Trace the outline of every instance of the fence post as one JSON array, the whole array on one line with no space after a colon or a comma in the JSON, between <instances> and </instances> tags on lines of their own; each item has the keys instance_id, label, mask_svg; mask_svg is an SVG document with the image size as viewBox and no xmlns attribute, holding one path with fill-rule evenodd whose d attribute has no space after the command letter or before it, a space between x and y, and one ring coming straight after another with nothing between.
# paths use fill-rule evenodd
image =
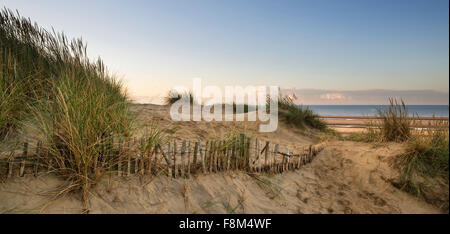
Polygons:
<instances>
[{"instance_id":1,"label":"fence post","mask_svg":"<svg viewBox=\"0 0 450 234\"><path fill-rule=\"evenodd\" d=\"M173 177L176 178L178 177L178 166L176 162L177 149L177 145L175 140L173 143L173 164L174 162L173 169Z\"/></svg>"},{"instance_id":2,"label":"fence post","mask_svg":"<svg viewBox=\"0 0 450 234\"><path fill-rule=\"evenodd\" d=\"M191 143L192 142L188 141L187 152L187 178L190 178L191 166L191 162L190 157L191 159L190 155L191 157Z\"/></svg>"},{"instance_id":3,"label":"fence post","mask_svg":"<svg viewBox=\"0 0 450 234\"><path fill-rule=\"evenodd\" d=\"M169 177L172 177L172 173L171 156L171 143L169 142L168 141L167 157L165 157L167 165L167 172ZM161 151L163 154L163 158L164 156L164 154L162 150Z\"/></svg>"},{"instance_id":4,"label":"fence post","mask_svg":"<svg viewBox=\"0 0 450 234\"><path fill-rule=\"evenodd\" d=\"M205 155L206 153L206 172L211 173L212 167L212 155L211 157L212 149L214 141L210 141L209 144L208 150L207 148Z\"/></svg>"},{"instance_id":5,"label":"fence post","mask_svg":"<svg viewBox=\"0 0 450 234\"><path fill-rule=\"evenodd\" d=\"M260 154L259 147L259 141L256 137L255 142L255 159L253 164L255 169L253 169L257 172L260 172L259 161Z\"/></svg>"},{"instance_id":6,"label":"fence post","mask_svg":"<svg viewBox=\"0 0 450 234\"><path fill-rule=\"evenodd\" d=\"M12 177L13 173L13 162L12 158L8 160L8 171L7 178L8 178Z\"/></svg>"},{"instance_id":7,"label":"fence post","mask_svg":"<svg viewBox=\"0 0 450 234\"><path fill-rule=\"evenodd\" d=\"M20 166L19 175L21 177L23 177L25 168L25 164L26 164L25 158L27 157L28 153L28 142L24 142L24 145L22 158Z\"/></svg>"},{"instance_id":8,"label":"fence post","mask_svg":"<svg viewBox=\"0 0 450 234\"><path fill-rule=\"evenodd\" d=\"M240 152L241 150L240 154L239 163L238 169L243 169L242 166L243 168L245 153L245 136L244 134L240 134Z\"/></svg>"},{"instance_id":9,"label":"fence post","mask_svg":"<svg viewBox=\"0 0 450 234\"><path fill-rule=\"evenodd\" d=\"M213 151L215 143L216 142L212 141L210 143L210 149L208 155L209 161L208 159L209 170L208 168L209 173L212 173L212 169L213 157Z\"/></svg>"},{"instance_id":10,"label":"fence post","mask_svg":"<svg viewBox=\"0 0 450 234\"><path fill-rule=\"evenodd\" d=\"M197 156L199 148L199 142L197 142L199 141L195 142L194 149L193 161L194 173L198 172L197 171Z\"/></svg>"},{"instance_id":11,"label":"fence post","mask_svg":"<svg viewBox=\"0 0 450 234\"><path fill-rule=\"evenodd\" d=\"M142 175L146 174L145 173L145 168L144 170L145 163L144 159L145 149L145 139L143 136L141 139L141 151L139 156L138 154L140 173Z\"/></svg>"},{"instance_id":12,"label":"fence post","mask_svg":"<svg viewBox=\"0 0 450 234\"><path fill-rule=\"evenodd\" d=\"M271 142L267 141L266 142L265 149L266 147L264 154L265 152L264 166L267 167L268 167L269 150L270 146L270 143Z\"/></svg>"},{"instance_id":13,"label":"fence post","mask_svg":"<svg viewBox=\"0 0 450 234\"><path fill-rule=\"evenodd\" d=\"M298 155L297 166L296 164L296 169L300 169L301 165L301 159L302 155L301 151L299 151Z\"/></svg>"},{"instance_id":14,"label":"fence post","mask_svg":"<svg viewBox=\"0 0 450 234\"><path fill-rule=\"evenodd\" d=\"M278 154L278 150L279 146L277 143L274 148L274 164L273 173L279 173L279 164L277 158Z\"/></svg>"},{"instance_id":15,"label":"fence post","mask_svg":"<svg viewBox=\"0 0 450 234\"><path fill-rule=\"evenodd\" d=\"M180 153L181 157L181 169L180 176L183 177L185 176L185 161L186 141L184 140L183 139Z\"/></svg>"},{"instance_id":16,"label":"fence post","mask_svg":"<svg viewBox=\"0 0 450 234\"><path fill-rule=\"evenodd\" d=\"M217 141L216 149L215 162L216 162L215 165L215 171L217 172L221 170L221 161L222 145L222 141Z\"/></svg>"},{"instance_id":17,"label":"fence post","mask_svg":"<svg viewBox=\"0 0 450 234\"><path fill-rule=\"evenodd\" d=\"M230 162L231 146L228 144L227 143L226 150L226 171L229 171L230 167Z\"/></svg>"},{"instance_id":18,"label":"fence post","mask_svg":"<svg viewBox=\"0 0 450 234\"><path fill-rule=\"evenodd\" d=\"M131 172L131 151L130 153L131 149L130 151L131 146L130 148L131 144L131 139L129 139L127 143L127 151L128 155L127 160L127 176L130 176Z\"/></svg>"},{"instance_id":19,"label":"fence post","mask_svg":"<svg viewBox=\"0 0 450 234\"><path fill-rule=\"evenodd\" d=\"M158 156L161 152L163 153L161 148L156 145L155 145L153 161L152 165L151 174L155 173L156 174L158 170Z\"/></svg>"},{"instance_id":20,"label":"fence post","mask_svg":"<svg viewBox=\"0 0 450 234\"><path fill-rule=\"evenodd\" d=\"M220 167L220 155L221 141L217 141L215 145L216 145L216 149L214 155L214 169L216 173L217 173Z\"/></svg>"},{"instance_id":21,"label":"fence post","mask_svg":"<svg viewBox=\"0 0 450 234\"><path fill-rule=\"evenodd\" d=\"M309 146L308 162L309 164L311 162L312 152L312 145Z\"/></svg>"},{"instance_id":22,"label":"fence post","mask_svg":"<svg viewBox=\"0 0 450 234\"><path fill-rule=\"evenodd\" d=\"M286 164L287 162L286 169L287 170L292 170L292 168L290 164L291 163L291 159L290 150L288 146L286 146L287 154L286 158L287 156Z\"/></svg>"},{"instance_id":23,"label":"fence post","mask_svg":"<svg viewBox=\"0 0 450 234\"><path fill-rule=\"evenodd\" d=\"M138 165L140 156L138 152L136 152L137 140L137 139L135 136L133 142L133 147L135 152L133 152L135 155L134 160L135 158L134 165L134 173L136 174L138 171L139 166Z\"/></svg>"},{"instance_id":24,"label":"fence post","mask_svg":"<svg viewBox=\"0 0 450 234\"><path fill-rule=\"evenodd\" d=\"M207 141L205 145L204 156L205 164L204 162L205 166L205 173L208 173L209 171L209 165L210 161L209 157L211 145L211 142L209 141Z\"/></svg>"},{"instance_id":25,"label":"fence post","mask_svg":"<svg viewBox=\"0 0 450 234\"><path fill-rule=\"evenodd\" d=\"M40 150L42 143L41 141L38 141L36 149L36 153L35 154L36 158L34 166L34 176L36 177L38 175L38 171L40 162Z\"/></svg>"},{"instance_id":26,"label":"fence post","mask_svg":"<svg viewBox=\"0 0 450 234\"><path fill-rule=\"evenodd\" d=\"M199 141L199 149L201 161L202 167L202 173L204 174L206 173L205 160L205 153L202 149L202 143L203 142ZM206 150L206 147L205 148Z\"/></svg>"},{"instance_id":27,"label":"fence post","mask_svg":"<svg viewBox=\"0 0 450 234\"><path fill-rule=\"evenodd\" d=\"M225 141L225 140L222 141L221 152L221 159L220 170L225 171L226 171L227 165L227 145Z\"/></svg>"},{"instance_id":28,"label":"fence post","mask_svg":"<svg viewBox=\"0 0 450 234\"><path fill-rule=\"evenodd\" d=\"M118 158L117 165L118 165L117 174L119 177L122 176L122 159L123 143L123 137L121 137L119 141L119 146L117 160Z\"/></svg>"}]
</instances>

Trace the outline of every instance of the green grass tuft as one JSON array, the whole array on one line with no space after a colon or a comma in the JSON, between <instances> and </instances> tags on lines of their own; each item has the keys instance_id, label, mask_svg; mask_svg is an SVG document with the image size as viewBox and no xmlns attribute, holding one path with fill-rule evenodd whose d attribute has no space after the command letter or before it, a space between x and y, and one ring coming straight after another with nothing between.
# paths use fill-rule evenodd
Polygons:
<instances>
[{"instance_id":1,"label":"green grass tuft","mask_svg":"<svg viewBox=\"0 0 450 234\"><path fill-rule=\"evenodd\" d=\"M300 106L294 104L294 98L287 96L282 96L280 95L278 99L278 112L280 119L287 123L296 127L302 128L309 127L320 130L326 130L327 126L325 122L319 118L321 117L308 107ZM267 103L267 109L269 110L272 102L274 101L268 98Z\"/></svg>"},{"instance_id":2,"label":"green grass tuft","mask_svg":"<svg viewBox=\"0 0 450 234\"><path fill-rule=\"evenodd\" d=\"M90 61L87 55L86 46L82 40L78 39L69 40L64 34L46 31L29 20L5 8L0 13L0 137L3 138L18 130L22 125L27 124L37 130L37 134L43 142L42 146L46 154L42 154L43 160L56 172L72 183L64 191L82 190L85 202L90 187L96 184L100 177L108 171L109 167L115 163L116 159L109 154L105 156L102 146L111 140L114 135L130 136L133 125L133 118L129 111L129 100L123 89L122 84L108 73L101 60Z\"/></svg>"}]
</instances>

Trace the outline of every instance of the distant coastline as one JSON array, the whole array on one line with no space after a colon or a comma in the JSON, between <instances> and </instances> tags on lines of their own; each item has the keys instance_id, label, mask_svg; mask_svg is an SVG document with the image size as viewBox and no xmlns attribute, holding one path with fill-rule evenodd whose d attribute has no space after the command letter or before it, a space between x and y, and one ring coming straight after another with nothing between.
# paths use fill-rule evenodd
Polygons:
<instances>
[{"instance_id":1,"label":"distant coastline","mask_svg":"<svg viewBox=\"0 0 450 234\"><path fill-rule=\"evenodd\" d=\"M384 109L388 107L387 105L306 105L311 109L321 116L373 116L377 115L377 110ZM430 117L434 116L439 117L449 117L449 105L408 105L408 111L411 116L416 115L424 117Z\"/></svg>"}]
</instances>

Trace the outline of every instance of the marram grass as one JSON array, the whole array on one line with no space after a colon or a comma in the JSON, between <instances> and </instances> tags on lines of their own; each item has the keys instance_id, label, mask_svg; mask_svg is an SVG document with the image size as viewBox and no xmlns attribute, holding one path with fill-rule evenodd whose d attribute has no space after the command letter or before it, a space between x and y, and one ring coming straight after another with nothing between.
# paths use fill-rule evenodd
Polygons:
<instances>
[{"instance_id":1,"label":"marram grass","mask_svg":"<svg viewBox=\"0 0 450 234\"><path fill-rule=\"evenodd\" d=\"M111 154L103 155L102 145L114 136L130 136L133 130L133 118L129 110L129 100L120 82L108 74L107 70L100 59L94 62L88 58L85 44L80 39L69 40L65 35L47 31L16 13L3 9L0 13L0 114L0 140L19 129L22 124L34 129L37 134L36 138L43 141L42 147L45 154L41 155L43 161L56 172L67 179L71 183L66 191L81 190L86 202L89 189L118 161Z\"/></svg>"}]
</instances>

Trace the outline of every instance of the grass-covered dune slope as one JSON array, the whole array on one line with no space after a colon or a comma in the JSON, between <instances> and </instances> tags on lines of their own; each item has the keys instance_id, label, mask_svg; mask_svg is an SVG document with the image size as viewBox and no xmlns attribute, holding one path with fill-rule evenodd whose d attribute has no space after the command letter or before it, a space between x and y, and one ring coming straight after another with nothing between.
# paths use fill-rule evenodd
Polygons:
<instances>
[{"instance_id":1,"label":"grass-covered dune slope","mask_svg":"<svg viewBox=\"0 0 450 234\"><path fill-rule=\"evenodd\" d=\"M43 141L43 147L48 153L44 162L53 162L54 169L67 178L70 183L68 190L81 189L86 191L105 170L96 161L101 150L100 143L113 134L128 135L132 120L129 114L129 100L124 91L121 82L109 75L101 60L91 61L87 55L86 45L79 39L70 40L62 33L50 32L32 23L30 19L25 18L7 9L3 9L0 13L0 142L18 133L21 129L30 127L36 129L37 137Z\"/></svg>"}]
</instances>

